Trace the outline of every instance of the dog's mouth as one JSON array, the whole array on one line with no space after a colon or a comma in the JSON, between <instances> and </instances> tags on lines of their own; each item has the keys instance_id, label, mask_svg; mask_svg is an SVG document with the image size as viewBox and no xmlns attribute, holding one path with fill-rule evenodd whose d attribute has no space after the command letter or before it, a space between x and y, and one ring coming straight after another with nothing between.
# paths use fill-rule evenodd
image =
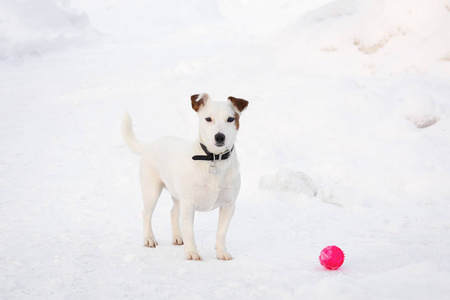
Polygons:
<instances>
[{"instance_id":1,"label":"dog's mouth","mask_svg":"<svg viewBox=\"0 0 450 300\"><path fill-rule=\"evenodd\" d=\"M221 147L225 146L225 143L216 143L215 146L217 147Z\"/></svg>"}]
</instances>

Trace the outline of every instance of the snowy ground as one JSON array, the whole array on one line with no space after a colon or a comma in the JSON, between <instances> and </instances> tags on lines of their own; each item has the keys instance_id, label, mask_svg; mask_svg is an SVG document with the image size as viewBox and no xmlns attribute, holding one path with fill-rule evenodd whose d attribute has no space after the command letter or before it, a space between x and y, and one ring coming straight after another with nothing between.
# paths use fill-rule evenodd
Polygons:
<instances>
[{"instance_id":1,"label":"snowy ground","mask_svg":"<svg viewBox=\"0 0 450 300\"><path fill-rule=\"evenodd\" d=\"M370 0L311 1L227 0L117 1L0 0L0 192L0 299L275 299L448 299L450 292L450 170L450 1ZM251 101L242 118L237 144L243 180L237 208L228 236L228 249L235 259L229 262L216 261L214 247L217 211L197 214L195 228L198 247L205 260L201 262L184 261L183 248L171 245L170 220L171 199L164 193L155 212L154 229L160 246L154 250L141 246L141 199L137 173L139 159L124 146L118 129L125 108L133 118L137 137L145 142L166 134L195 139L197 128L196 117L190 106L190 95L207 91L216 101L231 95ZM346 252L346 263L337 271L326 271L317 260L322 247L335 244Z\"/></svg>"}]
</instances>

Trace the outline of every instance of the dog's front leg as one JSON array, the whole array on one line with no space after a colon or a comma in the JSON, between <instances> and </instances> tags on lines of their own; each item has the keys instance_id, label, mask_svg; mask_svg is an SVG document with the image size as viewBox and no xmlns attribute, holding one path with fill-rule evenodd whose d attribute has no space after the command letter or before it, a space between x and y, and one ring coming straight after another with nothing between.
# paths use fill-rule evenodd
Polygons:
<instances>
[{"instance_id":1,"label":"dog's front leg","mask_svg":"<svg viewBox=\"0 0 450 300\"><path fill-rule=\"evenodd\" d=\"M228 252L226 248L226 234L231 220L235 210L235 205L236 204L233 203L220 207L218 228L216 242L216 255L218 259L223 260L232 260L232 256Z\"/></svg>"},{"instance_id":2,"label":"dog's front leg","mask_svg":"<svg viewBox=\"0 0 450 300\"><path fill-rule=\"evenodd\" d=\"M181 205L181 222L183 234L183 238L185 247L185 255L186 259L191 260L202 260L202 258L198 252L195 242L193 228L194 223L195 209L190 205Z\"/></svg>"}]
</instances>

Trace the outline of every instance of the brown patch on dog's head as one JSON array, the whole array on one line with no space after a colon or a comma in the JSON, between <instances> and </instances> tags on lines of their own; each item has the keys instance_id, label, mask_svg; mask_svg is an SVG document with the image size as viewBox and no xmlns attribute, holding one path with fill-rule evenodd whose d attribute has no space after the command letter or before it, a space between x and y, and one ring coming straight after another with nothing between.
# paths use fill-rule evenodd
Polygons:
<instances>
[{"instance_id":1,"label":"brown patch on dog's head","mask_svg":"<svg viewBox=\"0 0 450 300\"><path fill-rule=\"evenodd\" d=\"M249 102L243 99L241 99L230 96L228 99L230 101L231 101L234 106L239 112L240 113L248 106Z\"/></svg>"},{"instance_id":2,"label":"brown patch on dog's head","mask_svg":"<svg viewBox=\"0 0 450 300\"><path fill-rule=\"evenodd\" d=\"M247 107L249 103L249 102L243 99L237 98L231 96L227 99L231 102L235 109L235 116L234 114L236 130L239 130L240 124L240 115Z\"/></svg>"},{"instance_id":3,"label":"brown patch on dog's head","mask_svg":"<svg viewBox=\"0 0 450 300\"><path fill-rule=\"evenodd\" d=\"M239 121L240 115L236 112L234 116L235 120L236 131L237 130L239 130L240 125Z\"/></svg>"},{"instance_id":4,"label":"brown patch on dog's head","mask_svg":"<svg viewBox=\"0 0 450 300\"><path fill-rule=\"evenodd\" d=\"M202 106L206 105L206 103L209 99L209 95L207 94L196 94L191 96L191 104L193 109L197 112L199 111Z\"/></svg>"},{"instance_id":5,"label":"brown patch on dog's head","mask_svg":"<svg viewBox=\"0 0 450 300\"><path fill-rule=\"evenodd\" d=\"M200 95L198 94L196 94L191 96L191 104L193 109L197 112L199 112L198 111L203 104L204 106L202 99L196 100L198 99Z\"/></svg>"}]
</instances>

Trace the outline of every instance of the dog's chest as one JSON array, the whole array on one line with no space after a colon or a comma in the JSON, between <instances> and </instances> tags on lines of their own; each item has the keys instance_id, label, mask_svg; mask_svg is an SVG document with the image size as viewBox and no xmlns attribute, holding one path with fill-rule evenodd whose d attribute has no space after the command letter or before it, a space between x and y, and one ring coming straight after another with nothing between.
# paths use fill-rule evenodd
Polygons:
<instances>
[{"instance_id":1,"label":"dog's chest","mask_svg":"<svg viewBox=\"0 0 450 300\"><path fill-rule=\"evenodd\" d=\"M233 195L238 187L231 178L224 178L210 174L195 186L195 197L194 197L197 210L202 211L208 211L223 206L229 202L234 201Z\"/></svg>"}]
</instances>

